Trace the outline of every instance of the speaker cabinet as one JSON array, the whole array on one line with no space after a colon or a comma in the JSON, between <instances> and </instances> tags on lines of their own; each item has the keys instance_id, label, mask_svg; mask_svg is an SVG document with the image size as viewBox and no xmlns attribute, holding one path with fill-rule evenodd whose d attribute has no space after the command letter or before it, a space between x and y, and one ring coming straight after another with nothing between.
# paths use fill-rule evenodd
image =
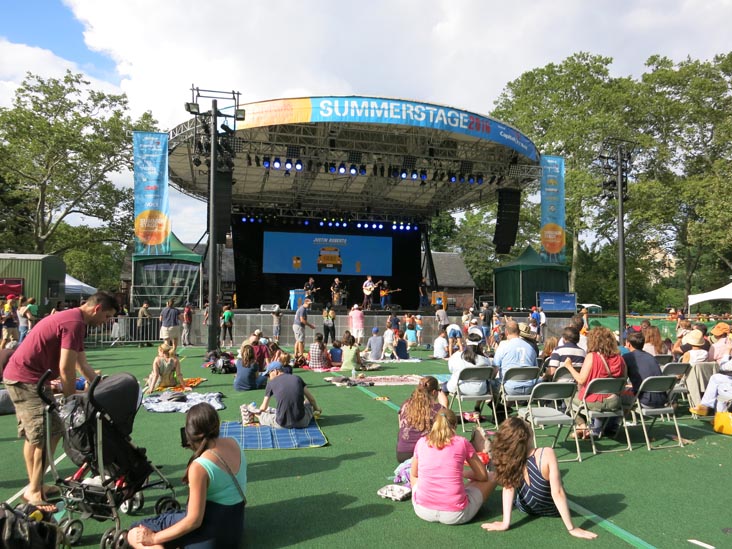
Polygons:
<instances>
[{"instance_id":1,"label":"speaker cabinet","mask_svg":"<svg viewBox=\"0 0 732 549\"><path fill-rule=\"evenodd\" d=\"M497 254L505 254L510 252L511 247L515 244L518 227L520 207L521 203L521 191L514 189L497 189L498 205L496 225L493 241Z\"/></svg>"}]
</instances>

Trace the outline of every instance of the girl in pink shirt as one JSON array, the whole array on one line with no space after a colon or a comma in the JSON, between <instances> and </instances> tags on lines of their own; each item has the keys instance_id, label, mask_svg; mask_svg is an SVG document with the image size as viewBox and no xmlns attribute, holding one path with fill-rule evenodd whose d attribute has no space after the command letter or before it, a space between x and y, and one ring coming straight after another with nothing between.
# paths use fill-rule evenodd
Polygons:
<instances>
[{"instance_id":1,"label":"girl in pink shirt","mask_svg":"<svg viewBox=\"0 0 732 549\"><path fill-rule=\"evenodd\" d=\"M443 409L437 415L429 433L418 441L415 447L411 468L412 502L417 516L429 522L439 522L445 524L460 524L470 521L478 512L487 498L496 486L495 477L488 473L469 441L455 433L457 421L455 414L450 409ZM470 480L466 486L464 479ZM464 467L467 461L469 468Z\"/></svg>"}]
</instances>

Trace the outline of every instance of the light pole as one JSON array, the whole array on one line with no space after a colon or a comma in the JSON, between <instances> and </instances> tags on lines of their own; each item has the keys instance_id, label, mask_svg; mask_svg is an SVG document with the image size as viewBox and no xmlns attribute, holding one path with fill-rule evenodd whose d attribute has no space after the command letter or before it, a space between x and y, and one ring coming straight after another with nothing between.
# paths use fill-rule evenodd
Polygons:
<instances>
[{"instance_id":1,"label":"light pole","mask_svg":"<svg viewBox=\"0 0 732 549\"><path fill-rule=\"evenodd\" d=\"M218 330L219 307L218 300L218 249L215 216L215 196L217 168L217 122L218 116L217 100L213 98L210 125L210 133L212 140L210 151L208 216L208 232L209 236L208 251L208 285L209 319L207 334L207 351L217 350L219 341Z\"/></svg>"},{"instance_id":2,"label":"light pole","mask_svg":"<svg viewBox=\"0 0 732 549\"><path fill-rule=\"evenodd\" d=\"M616 138L606 138L603 143L600 154L597 159L605 180L601 185L603 190L601 196L607 199L615 199L617 203L617 234L618 256L618 302L619 342L622 347L625 340L625 335L627 300L625 274L625 245L624 222L624 203L628 196L628 174L631 168L632 160L632 153L636 146L636 143Z\"/></svg>"}]
</instances>

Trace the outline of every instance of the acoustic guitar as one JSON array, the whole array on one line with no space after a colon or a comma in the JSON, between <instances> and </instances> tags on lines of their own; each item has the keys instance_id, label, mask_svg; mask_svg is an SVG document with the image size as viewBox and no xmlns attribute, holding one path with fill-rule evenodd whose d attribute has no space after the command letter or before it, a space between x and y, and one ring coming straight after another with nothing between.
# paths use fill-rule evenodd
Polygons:
<instances>
[{"instance_id":1,"label":"acoustic guitar","mask_svg":"<svg viewBox=\"0 0 732 549\"><path fill-rule=\"evenodd\" d=\"M382 282L381 280L377 282L370 288L363 288L363 291L364 295L369 296L371 295Z\"/></svg>"},{"instance_id":2,"label":"acoustic guitar","mask_svg":"<svg viewBox=\"0 0 732 549\"><path fill-rule=\"evenodd\" d=\"M384 297L390 295L390 294L402 291L401 289L387 290L382 290L384 289L380 290L380 297Z\"/></svg>"}]
</instances>

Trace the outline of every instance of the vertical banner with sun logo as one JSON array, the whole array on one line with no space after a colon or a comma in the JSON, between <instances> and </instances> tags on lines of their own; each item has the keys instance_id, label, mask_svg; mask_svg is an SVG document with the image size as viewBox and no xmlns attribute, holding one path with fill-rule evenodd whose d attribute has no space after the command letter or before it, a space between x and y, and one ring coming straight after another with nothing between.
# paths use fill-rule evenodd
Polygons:
<instances>
[{"instance_id":1,"label":"vertical banner with sun logo","mask_svg":"<svg viewBox=\"0 0 732 549\"><path fill-rule=\"evenodd\" d=\"M540 254L543 262L550 263L564 263L566 238L565 227L565 183L564 179L565 173L563 157L541 155L542 174L541 183L541 228L540 232L541 244Z\"/></svg>"},{"instance_id":2,"label":"vertical banner with sun logo","mask_svg":"<svg viewBox=\"0 0 732 549\"><path fill-rule=\"evenodd\" d=\"M149 255L169 254L170 250L171 224L169 215L168 194L168 133L133 132L133 157L135 212L134 226L135 238L135 253Z\"/></svg>"}]
</instances>

